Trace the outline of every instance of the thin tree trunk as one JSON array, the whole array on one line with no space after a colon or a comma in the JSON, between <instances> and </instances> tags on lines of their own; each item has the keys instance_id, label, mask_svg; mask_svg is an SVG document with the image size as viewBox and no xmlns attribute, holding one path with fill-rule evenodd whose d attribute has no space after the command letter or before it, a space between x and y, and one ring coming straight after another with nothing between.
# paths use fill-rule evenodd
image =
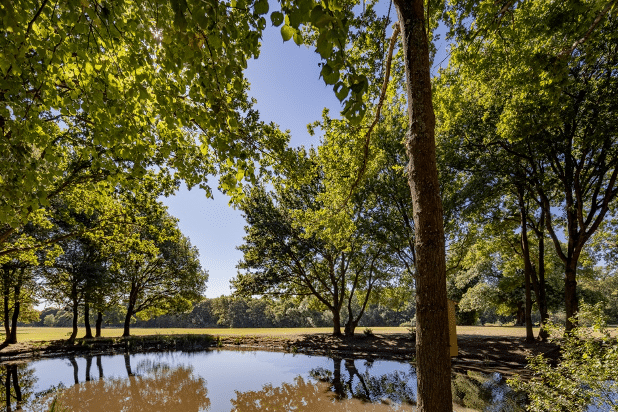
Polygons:
<instances>
[{"instance_id":1,"label":"thin tree trunk","mask_svg":"<svg viewBox=\"0 0 618 412\"><path fill-rule=\"evenodd\" d=\"M73 286L72 297L72 312L73 316L72 323L72 333L69 338L68 341L70 342L74 342L78 332L78 300L77 295L76 288L77 287Z\"/></svg>"},{"instance_id":2,"label":"thin tree trunk","mask_svg":"<svg viewBox=\"0 0 618 412\"><path fill-rule=\"evenodd\" d=\"M524 198L524 189L520 186L518 189L518 199L520 212L521 234L521 241L522 255L524 262L525 301L525 314L526 342L529 343L534 342L534 335L532 327L531 313L532 309L531 284L532 270L532 265L529 248L529 242L527 232L528 223L527 222L527 211Z\"/></svg>"},{"instance_id":3,"label":"thin tree trunk","mask_svg":"<svg viewBox=\"0 0 618 412\"><path fill-rule=\"evenodd\" d=\"M90 310L90 306L88 301L86 301L84 305L84 318L86 333L84 337L85 338L89 338L87 339L93 338L90 322L89 318Z\"/></svg>"},{"instance_id":4,"label":"thin tree trunk","mask_svg":"<svg viewBox=\"0 0 618 412\"><path fill-rule=\"evenodd\" d=\"M414 210L417 295L417 335L416 344L418 395L418 412L432 411L452 412L451 379L451 363L449 351L448 314L447 302L445 248L443 214L437 170L435 144L435 117L432 103L428 39L426 32L423 0L395 0L401 31L407 81L408 112L410 125L406 138L406 150L410 160L407 172Z\"/></svg>"},{"instance_id":5,"label":"thin tree trunk","mask_svg":"<svg viewBox=\"0 0 618 412\"><path fill-rule=\"evenodd\" d=\"M130 335L130 323L133 312L134 306L132 302L129 302L129 304L127 308L127 312L125 318L124 326L123 337L129 337Z\"/></svg>"},{"instance_id":6,"label":"thin tree trunk","mask_svg":"<svg viewBox=\"0 0 618 412\"><path fill-rule=\"evenodd\" d=\"M566 332L570 332L577 325L576 316L578 311L577 288L576 271L577 259L571 259L567 264L565 270L565 294Z\"/></svg>"},{"instance_id":7,"label":"thin tree trunk","mask_svg":"<svg viewBox=\"0 0 618 412\"><path fill-rule=\"evenodd\" d=\"M102 312L98 311L97 316L96 324L95 329L96 327L95 337L101 337L102 318Z\"/></svg>"},{"instance_id":8,"label":"thin tree trunk","mask_svg":"<svg viewBox=\"0 0 618 412\"><path fill-rule=\"evenodd\" d=\"M10 290L9 277L6 272L4 272L3 285L3 312L4 318L5 336L5 340L8 342L10 334Z\"/></svg>"},{"instance_id":9,"label":"thin tree trunk","mask_svg":"<svg viewBox=\"0 0 618 412\"><path fill-rule=\"evenodd\" d=\"M545 215L541 213L538 238L539 250L538 263L539 273L539 294L537 298L541 318L540 325L539 337L544 343L548 338L548 333L545 328L548 320L548 309L546 291L545 272L544 249L544 221Z\"/></svg>"},{"instance_id":10,"label":"thin tree trunk","mask_svg":"<svg viewBox=\"0 0 618 412\"><path fill-rule=\"evenodd\" d=\"M17 343L17 323L20 311L20 307L21 283L21 279L19 279L14 287L14 308L11 321L10 335L8 339L7 338L8 343L12 344Z\"/></svg>"}]
</instances>

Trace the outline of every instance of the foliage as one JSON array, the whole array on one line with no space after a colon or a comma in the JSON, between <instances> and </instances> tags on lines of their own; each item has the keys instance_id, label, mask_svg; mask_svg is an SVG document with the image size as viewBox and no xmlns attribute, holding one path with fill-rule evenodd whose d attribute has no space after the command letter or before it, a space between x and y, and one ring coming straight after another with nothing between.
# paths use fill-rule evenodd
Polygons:
<instances>
[{"instance_id":1,"label":"foliage","mask_svg":"<svg viewBox=\"0 0 618 412\"><path fill-rule=\"evenodd\" d=\"M493 204L500 202L509 185L519 186L531 203L542 211L546 229L565 270L565 305L569 318L577 312L576 292L578 263L586 244L606 218L617 196L618 156L615 130L617 81L615 74L618 62L616 51L617 44L615 2L587 1L566 1L555 5L542 1L504 3L497 16L490 18L481 10L493 7L487 2L468 2L468 7L452 9L458 17L452 20L458 41L452 52L448 69L442 72L435 89L439 141L448 147L449 156L459 157L458 173L451 171L458 181L480 187L482 183L495 190ZM463 26L461 18L472 18L470 27ZM561 242L560 234L563 230L568 241Z\"/></svg>"},{"instance_id":2,"label":"foliage","mask_svg":"<svg viewBox=\"0 0 618 412\"><path fill-rule=\"evenodd\" d=\"M133 224L123 227L118 227L114 237L114 244L109 246L114 251L111 265L112 281L116 286L116 299L122 302L126 308L125 328L127 334L131 318L135 315L149 317L172 310L184 311L190 308L192 303L201 300L209 274L201 268L198 251L180 231L177 226L177 220L168 214L165 207L146 193L141 193L125 201L125 211L131 218Z\"/></svg>"},{"instance_id":3,"label":"foliage","mask_svg":"<svg viewBox=\"0 0 618 412\"><path fill-rule=\"evenodd\" d=\"M561 361L556 365L541 355L529 359L529 367L533 373L533 378L526 382L518 377L508 382L515 388L528 394L530 401L528 411L586 411L590 405L595 404L607 410L618 411L618 406L616 402L618 367L618 343L615 337L611 337L606 324L602 317L602 309L600 305L589 305L582 303L580 314L580 325L566 334L560 342L561 348ZM553 335L563 336L564 329L553 325L551 329Z\"/></svg>"}]
</instances>

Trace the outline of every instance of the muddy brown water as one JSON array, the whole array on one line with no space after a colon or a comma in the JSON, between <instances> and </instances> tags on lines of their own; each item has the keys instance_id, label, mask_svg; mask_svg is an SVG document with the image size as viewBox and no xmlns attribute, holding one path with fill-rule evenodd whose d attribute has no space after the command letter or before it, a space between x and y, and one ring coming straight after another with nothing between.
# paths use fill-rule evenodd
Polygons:
<instances>
[{"instance_id":1,"label":"muddy brown water","mask_svg":"<svg viewBox=\"0 0 618 412\"><path fill-rule=\"evenodd\" d=\"M210 350L198 352L178 352L106 355L44 359L23 363L6 363L0 365L1 395L1 411L48 411L54 397L63 408L58 410L97 412L102 411L324 411L413 411L416 398L416 370L409 363L390 361L334 358L277 352L257 351ZM459 411L483 410L488 411L519 410L513 394L498 375L484 376L476 374L457 378L454 384L459 397L454 408Z\"/></svg>"}]
</instances>

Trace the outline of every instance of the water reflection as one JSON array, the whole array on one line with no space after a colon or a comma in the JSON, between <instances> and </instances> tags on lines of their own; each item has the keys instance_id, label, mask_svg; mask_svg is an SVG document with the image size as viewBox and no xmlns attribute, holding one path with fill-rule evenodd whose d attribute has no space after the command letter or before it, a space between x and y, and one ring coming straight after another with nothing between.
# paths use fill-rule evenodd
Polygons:
<instances>
[{"instance_id":1,"label":"water reflection","mask_svg":"<svg viewBox=\"0 0 618 412\"><path fill-rule=\"evenodd\" d=\"M128 355L71 357L60 359L45 359L26 364L0 366L0 396L3 396L0 410L47 411L55 396L62 407L72 411L230 411L292 410L303 411L365 411L403 411L414 410L416 399L416 371L410 364L395 362L323 357L267 352L208 351L189 353L177 352ZM514 411L520 407L509 407L510 395L503 382L479 375L454 377L455 410Z\"/></svg>"},{"instance_id":2,"label":"water reflection","mask_svg":"<svg viewBox=\"0 0 618 412\"><path fill-rule=\"evenodd\" d=\"M195 376L191 368L186 366L172 367L165 364L148 361L143 361L137 365L135 374L132 369L130 355L124 355L124 361L127 374L127 378L103 379L103 369L99 359L97 359L100 379L91 381L90 370L92 362L92 357L86 358L86 382L80 385L75 385L60 392L58 398L59 404L71 411L138 411L199 411L208 410L211 402L207 396L206 382L203 378ZM73 358L71 362L75 369L75 376L77 376L77 365Z\"/></svg>"},{"instance_id":3,"label":"water reflection","mask_svg":"<svg viewBox=\"0 0 618 412\"><path fill-rule=\"evenodd\" d=\"M274 387L270 384L264 385L263 389L259 391L236 392L236 398L232 399L233 411L246 411L250 412L267 410L274 411L383 411L404 411L413 410L411 405L393 404L387 401L372 404L359 399L339 399L337 394L331 392L329 384L325 382L306 380L301 376L297 376L292 383L284 383L278 387Z\"/></svg>"},{"instance_id":4,"label":"water reflection","mask_svg":"<svg viewBox=\"0 0 618 412\"><path fill-rule=\"evenodd\" d=\"M9 412L14 411L21 411L23 403L28 401L32 396L32 388L36 380L34 376L34 370L23 365L11 364L4 364L1 372L0 379L3 383L3 389L0 394L0 401L5 411Z\"/></svg>"},{"instance_id":5,"label":"water reflection","mask_svg":"<svg viewBox=\"0 0 618 412\"><path fill-rule=\"evenodd\" d=\"M364 373L360 373L354 359L333 358L333 371L322 368L315 368L310 371L311 376L321 382L329 383L332 391L337 399L356 399L366 402L383 402L387 401L402 404L415 404L416 392L416 373L412 367L408 372L396 371L384 374L371 373L372 362L364 362L365 369ZM342 363L344 367L344 373L342 373Z\"/></svg>"}]
</instances>

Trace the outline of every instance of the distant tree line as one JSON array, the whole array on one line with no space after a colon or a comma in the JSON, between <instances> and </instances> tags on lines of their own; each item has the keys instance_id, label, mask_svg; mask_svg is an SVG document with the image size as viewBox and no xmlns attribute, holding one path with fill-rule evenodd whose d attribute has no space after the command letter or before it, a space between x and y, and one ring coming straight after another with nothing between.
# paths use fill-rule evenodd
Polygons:
<instances>
[{"instance_id":1,"label":"distant tree line","mask_svg":"<svg viewBox=\"0 0 618 412\"><path fill-rule=\"evenodd\" d=\"M319 308L312 299L304 299L300 301L262 299L228 296L223 296L216 298L207 298L194 305L191 311L165 314L144 320L133 318L132 327L159 328L232 328L323 327L332 327L332 315L330 311ZM398 307L390 307L384 304L376 303L368 305L358 326L398 326L410 324L414 317L415 311L413 300L409 300ZM63 308L50 307L41 311L38 321L27 323L31 326L70 327L72 323L72 312ZM106 312L103 327L122 327L124 324L123 307L113 307ZM80 325L85 324L82 310L78 319ZM343 318L347 320L347 313L343 312Z\"/></svg>"}]
</instances>

